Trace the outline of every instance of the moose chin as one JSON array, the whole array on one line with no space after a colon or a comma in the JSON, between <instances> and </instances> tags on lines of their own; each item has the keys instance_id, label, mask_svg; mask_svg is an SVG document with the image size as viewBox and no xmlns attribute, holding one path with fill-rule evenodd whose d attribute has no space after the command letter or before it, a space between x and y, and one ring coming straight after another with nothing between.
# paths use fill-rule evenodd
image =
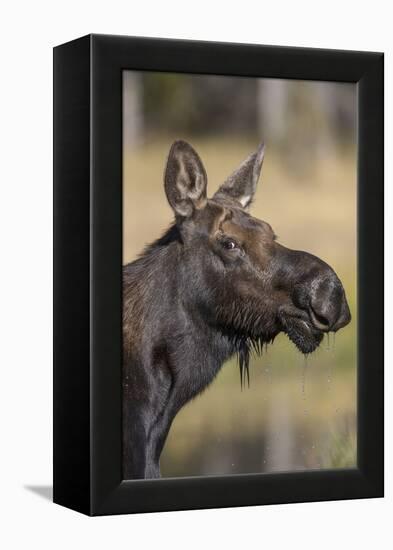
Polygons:
<instances>
[{"instance_id":1,"label":"moose chin","mask_svg":"<svg viewBox=\"0 0 393 550\"><path fill-rule=\"evenodd\" d=\"M309 354L318 347L327 332L335 332L349 323L351 318L343 286L332 268L320 259L306 252L288 249L279 243L271 226L248 213L260 175L264 154L262 145L231 174L211 198L207 199L207 175L201 159L191 145L179 139L170 148L164 179L166 198L174 212L175 222L164 235L146 248L139 258L123 268L123 474L126 479L160 477L159 459L173 419L182 407L211 383L226 360L237 353L239 360L241 383L248 375L249 356L252 349L259 352L265 344L270 343L283 331L302 353Z\"/></svg>"}]
</instances>

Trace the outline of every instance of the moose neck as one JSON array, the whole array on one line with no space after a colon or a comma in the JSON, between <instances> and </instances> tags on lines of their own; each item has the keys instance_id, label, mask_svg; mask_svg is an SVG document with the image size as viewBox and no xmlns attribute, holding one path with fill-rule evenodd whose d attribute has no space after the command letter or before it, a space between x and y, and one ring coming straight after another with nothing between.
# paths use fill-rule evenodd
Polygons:
<instances>
[{"instance_id":1,"label":"moose neck","mask_svg":"<svg viewBox=\"0 0 393 550\"><path fill-rule=\"evenodd\" d=\"M219 369L225 360L239 351L237 342L228 334L219 327L207 323L203 313L196 305L189 292L192 285L189 279L190 274L183 267L184 256L182 238L177 226L173 224L162 237L146 248L143 255L137 261L130 265L140 283L140 290L133 299L145 308L147 317L154 317L161 331L167 331L171 340L175 336L178 341L183 343L180 347L184 354L193 355L193 360L211 364L212 369ZM148 324L151 319L146 319Z\"/></svg>"}]
</instances>

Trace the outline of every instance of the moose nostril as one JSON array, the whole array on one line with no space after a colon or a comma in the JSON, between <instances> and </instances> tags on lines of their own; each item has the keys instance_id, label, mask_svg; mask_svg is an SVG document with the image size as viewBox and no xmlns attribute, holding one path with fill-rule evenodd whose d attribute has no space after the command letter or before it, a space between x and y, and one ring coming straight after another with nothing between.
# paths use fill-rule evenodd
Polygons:
<instances>
[{"instance_id":1,"label":"moose nostril","mask_svg":"<svg viewBox=\"0 0 393 550\"><path fill-rule=\"evenodd\" d=\"M314 310L313 309L313 313L315 317L319 323L327 328L330 326L330 323L328 319Z\"/></svg>"},{"instance_id":2,"label":"moose nostril","mask_svg":"<svg viewBox=\"0 0 393 550\"><path fill-rule=\"evenodd\" d=\"M324 315L316 311L316 309L312 307L310 307L310 315L314 325L321 330L329 330L329 329L331 325L331 321Z\"/></svg>"},{"instance_id":3,"label":"moose nostril","mask_svg":"<svg viewBox=\"0 0 393 550\"><path fill-rule=\"evenodd\" d=\"M310 290L309 309L309 314L314 325L318 329L325 332L330 331L337 321L340 315L345 297L342 285L336 276L332 275L321 280L317 279L311 286Z\"/></svg>"}]
</instances>

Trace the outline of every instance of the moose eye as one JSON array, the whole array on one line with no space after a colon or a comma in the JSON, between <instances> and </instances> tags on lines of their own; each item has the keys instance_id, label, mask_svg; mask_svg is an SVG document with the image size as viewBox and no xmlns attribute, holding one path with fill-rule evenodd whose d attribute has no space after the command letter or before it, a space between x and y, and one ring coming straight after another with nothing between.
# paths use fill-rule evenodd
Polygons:
<instances>
[{"instance_id":1,"label":"moose eye","mask_svg":"<svg viewBox=\"0 0 393 550\"><path fill-rule=\"evenodd\" d=\"M238 246L236 242L232 239L226 239L220 242L225 249L229 250L233 250L237 248L238 248Z\"/></svg>"}]
</instances>

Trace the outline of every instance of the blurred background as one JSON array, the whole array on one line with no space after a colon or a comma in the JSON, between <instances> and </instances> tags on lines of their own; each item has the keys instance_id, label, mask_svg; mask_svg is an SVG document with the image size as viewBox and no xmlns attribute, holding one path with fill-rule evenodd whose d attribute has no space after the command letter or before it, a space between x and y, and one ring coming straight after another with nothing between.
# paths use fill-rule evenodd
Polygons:
<instances>
[{"instance_id":1,"label":"blurred background","mask_svg":"<svg viewBox=\"0 0 393 550\"><path fill-rule=\"evenodd\" d=\"M270 223L283 245L315 254L331 265L343 282L353 317L352 322L334 337L324 339L319 349L306 359L284 335L280 335L262 356L252 360L250 367L250 388L241 389L237 360L229 361L209 388L180 411L173 424L161 458L162 477L270 472L328 468L348 468L356 465L356 183L356 134L357 98L355 85L340 83L124 71L123 77L123 264L134 260L146 244L158 238L174 219L164 194L163 175L168 152L173 140L181 138L190 141L202 158L208 175L210 196L238 164L264 140L266 149L260 184L251 211L253 215Z\"/></svg>"}]
</instances>

